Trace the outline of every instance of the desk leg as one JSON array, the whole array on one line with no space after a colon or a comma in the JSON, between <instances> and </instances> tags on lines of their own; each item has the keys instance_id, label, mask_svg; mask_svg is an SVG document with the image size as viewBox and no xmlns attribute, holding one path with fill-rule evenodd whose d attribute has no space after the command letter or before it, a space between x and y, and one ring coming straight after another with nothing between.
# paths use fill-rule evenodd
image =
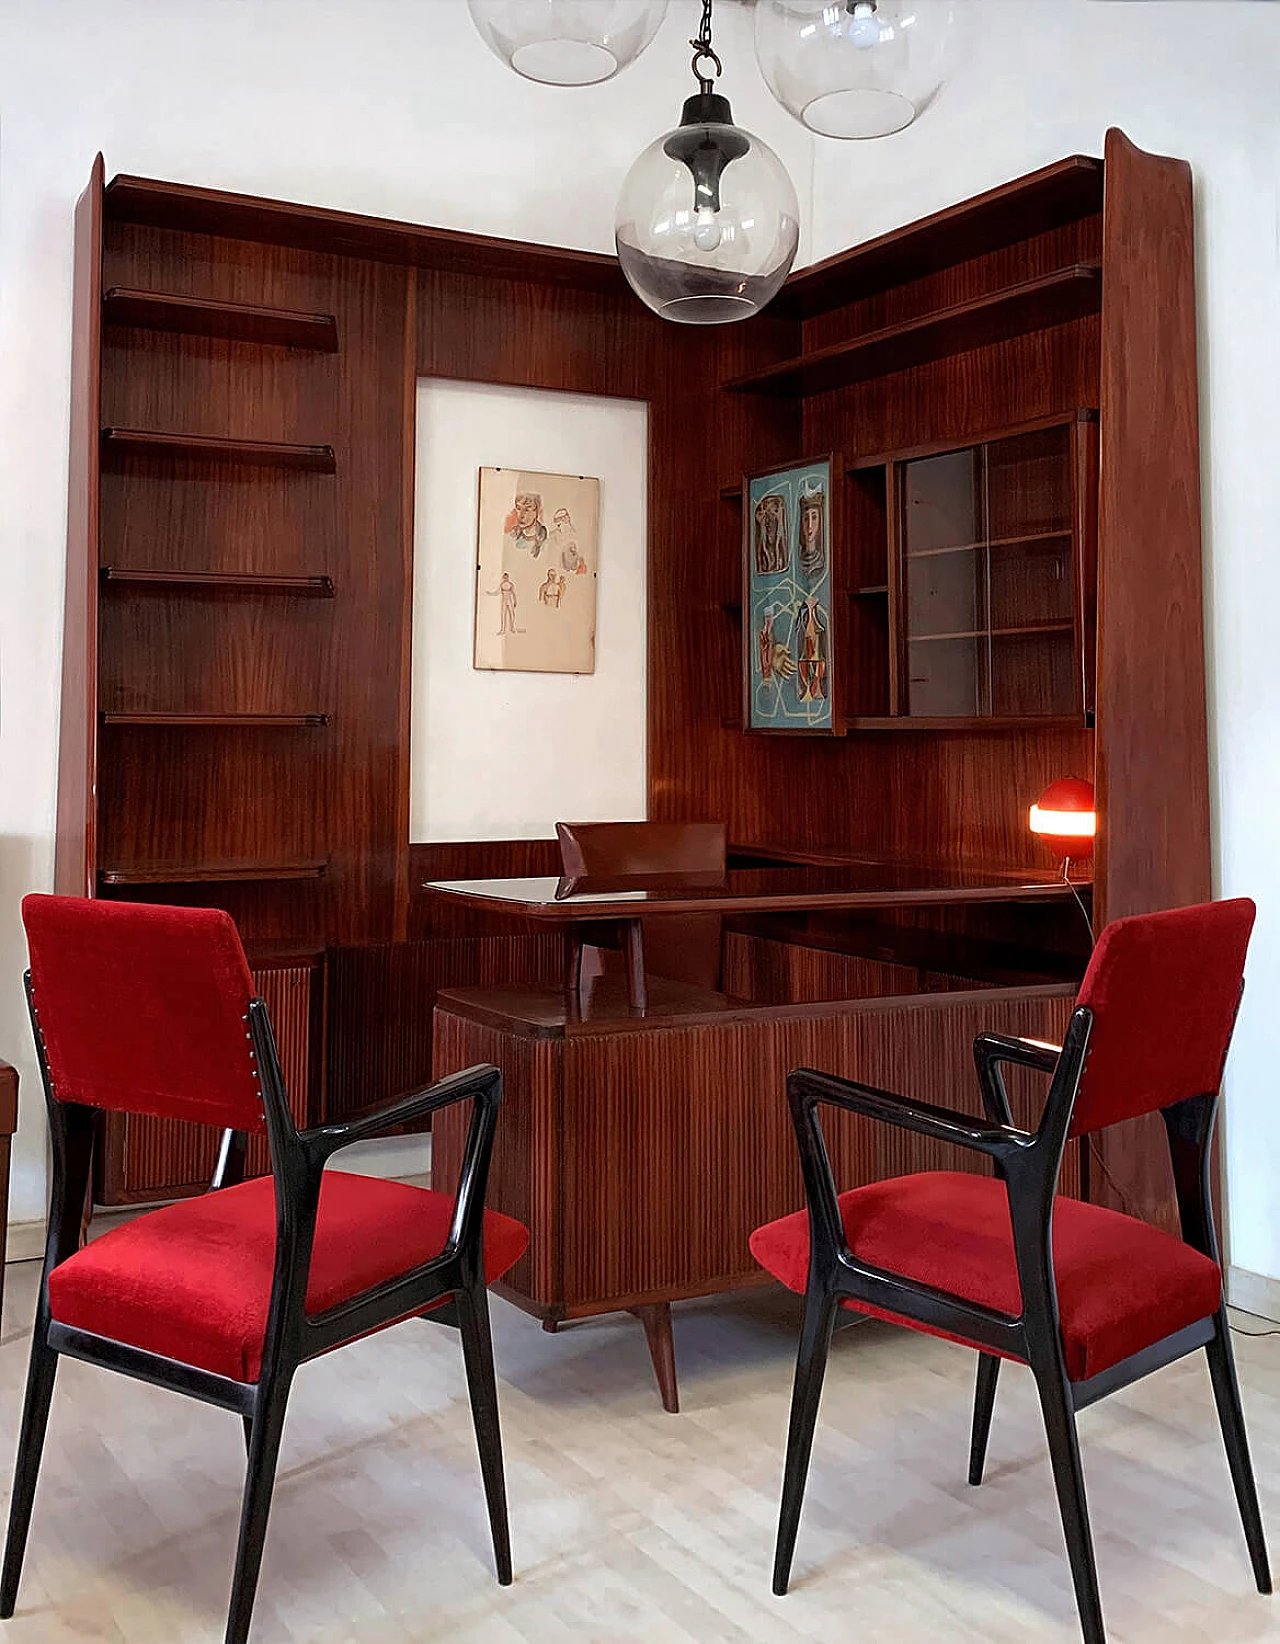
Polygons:
<instances>
[{"instance_id":1,"label":"desk leg","mask_svg":"<svg viewBox=\"0 0 1280 1644\"><path fill-rule=\"evenodd\" d=\"M573 927L566 932L565 945L565 992L572 999L577 999L580 991L583 951L583 941L581 936Z\"/></svg>"},{"instance_id":2,"label":"desk leg","mask_svg":"<svg viewBox=\"0 0 1280 1644\"><path fill-rule=\"evenodd\" d=\"M623 927L628 979L628 1001L631 1008L641 1012L647 1010L647 993L645 977L645 960L642 921L636 919L623 922Z\"/></svg>"},{"instance_id":3,"label":"desk leg","mask_svg":"<svg viewBox=\"0 0 1280 1644\"><path fill-rule=\"evenodd\" d=\"M664 1410L670 1413L679 1413L678 1390L670 1303L663 1302L629 1309L643 1324Z\"/></svg>"}]
</instances>

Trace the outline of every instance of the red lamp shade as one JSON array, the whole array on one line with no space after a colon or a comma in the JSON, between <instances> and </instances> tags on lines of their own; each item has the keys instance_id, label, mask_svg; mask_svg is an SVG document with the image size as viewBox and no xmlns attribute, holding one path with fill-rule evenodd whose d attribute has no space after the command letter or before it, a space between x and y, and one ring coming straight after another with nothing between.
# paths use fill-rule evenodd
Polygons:
<instances>
[{"instance_id":1,"label":"red lamp shade","mask_svg":"<svg viewBox=\"0 0 1280 1644\"><path fill-rule=\"evenodd\" d=\"M1029 827L1060 860L1091 858L1096 827L1093 785L1087 781L1073 777L1057 780L1048 786L1029 811Z\"/></svg>"}]
</instances>

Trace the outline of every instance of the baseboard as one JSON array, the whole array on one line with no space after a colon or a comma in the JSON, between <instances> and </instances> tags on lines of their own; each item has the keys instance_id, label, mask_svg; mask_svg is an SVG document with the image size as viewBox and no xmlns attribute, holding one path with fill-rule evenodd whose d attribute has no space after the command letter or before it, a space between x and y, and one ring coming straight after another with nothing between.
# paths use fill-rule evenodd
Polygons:
<instances>
[{"instance_id":1,"label":"baseboard","mask_svg":"<svg viewBox=\"0 0 1280 1644\"><path fill-rule=\"evenodd\" d=\"M333 1161L333 1167L358 1174L407 1182L417 1186L430 1186L431 1136L419 1134L375 1139L344 1150ZM11 1222L7 1229L6 1261L13 1262L44 1259L47 1223L40 1219ZM137 1213L141 1207L129 1207L122 1209L97 1211L94 1218L95 1231Z\"/></svg>"},{"instance_id":2,"label":"baseboard","mask_svg":"<svg viewBox=\"0 0 1280 1644\"><path fill-rule=\"evenodd\" d=\"M1226 1288L1229 1304L1241 1310L1280 1323L1280 1279L1272 1278L1233 1266L1228 1266Z\"/></svg>"}]
</instances>

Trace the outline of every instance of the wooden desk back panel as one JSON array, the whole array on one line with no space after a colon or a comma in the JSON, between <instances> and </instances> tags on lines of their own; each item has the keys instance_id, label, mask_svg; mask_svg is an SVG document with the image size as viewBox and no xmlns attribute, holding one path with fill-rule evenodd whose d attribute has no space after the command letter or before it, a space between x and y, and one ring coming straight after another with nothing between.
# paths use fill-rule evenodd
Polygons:
<instances>
[{"instance_id":1,"label":"wooden desk back panel","mask_svg":"<svg viewBox=\"0 0 1280 1644\"><path fill-rule=\"evenodd\" d=\"M501 1066L506 1086L488 1194L490 1206L521 1217L536 1230L529 1252L507 1278L512 1297L543 1317L577 1316L762 1282L746 1242L754 1227L803 1205L803 1192L784 1092L785 1073L798 1064L823 1068L948 1106L981 1111L970 1051L975 1033L986 1030L1058 1040L1070 1013L1074 989L1058 988L871 1001L778 1016L766 1011L744 1013L723 1026L635 1028L547 1037L470 1020L443 1002L436 1012L436 1076L482 1061ZM835 1115L827 1135L842 1188L913 1170L975 1168L974 1160L942 1145ZM450 1110L438 1118L433 1137L433 1182L448 1191L460 1167L466 1115ZM1011 1093L1019 1123L1035 1123L1044 1091L1016 1081ZM1070 1154L1062 1190L1079 1191L1078 1155Z\"/></svg>"}]
</instances>

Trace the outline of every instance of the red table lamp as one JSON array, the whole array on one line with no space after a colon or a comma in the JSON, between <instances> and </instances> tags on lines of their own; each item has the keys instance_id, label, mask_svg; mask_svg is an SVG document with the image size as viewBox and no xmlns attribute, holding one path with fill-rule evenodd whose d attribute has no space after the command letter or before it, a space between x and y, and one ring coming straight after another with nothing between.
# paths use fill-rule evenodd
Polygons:
<instances>
[{"instance_id":1,"label":"red table lamp","mask_svg":"<svg viewBox=\"0 0 1280 1644\"><path fill-rule=\"evenodd\" d=\"M1087 781L1072 777L1057 780L1050 784L1030 808L1029 827L1062 863L1062 877L1068 878L1071 861L1091 859L1097 823L1093 785Z\"/></svg>"}]
</instances>

